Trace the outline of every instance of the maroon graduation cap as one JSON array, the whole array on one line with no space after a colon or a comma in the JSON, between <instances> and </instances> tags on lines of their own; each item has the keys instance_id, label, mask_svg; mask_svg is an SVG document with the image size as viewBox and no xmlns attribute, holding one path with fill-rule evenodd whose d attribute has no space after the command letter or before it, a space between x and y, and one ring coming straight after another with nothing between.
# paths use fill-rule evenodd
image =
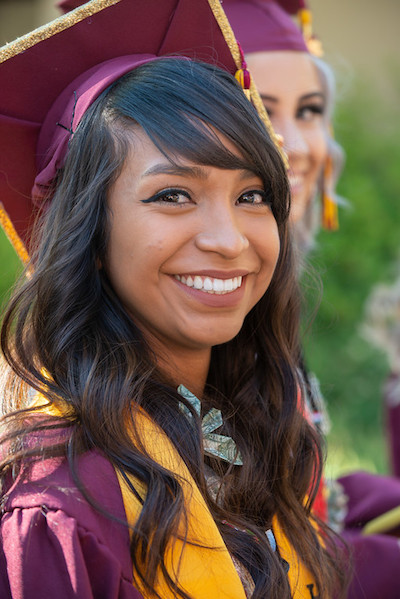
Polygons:
<instances>
[{"instance_id":1,"label":"maroon graduation cap","mask_svg":"<svg viewBox=\"0 0 400 599\"><path fill-rule=\"evenodd\" d=\"M322 50L320 42L314 36L312 32L312 16L310 10L306 8L305 0L224 0L224 10L229 20L233 30L245 53L269 51L289 50L307 52L321 56ZM65 0L60 3L60 8L67 4L73 4L75 0ZM292 18L293 14L298 16L299 25Z\"/></svg>"},{"instance_id":2,"label":"maroon graduation cap","mask_svg":"<svg viewBox=\"0 0 400 599\"><path fill-rule=\"evenodd\" d=\"M32 226L46 189L65 158L65 142L88 106L112 81L144 61L168 55L178 55L215 64L234 74L241 65L241 56L234 36L218 0L92 0L84 4L71 0L68 5L78 7L48 24L0 48L0 204L0 221L21 258L26 262ZM253 84L250 95L270 131L270 123Z\"/></svg>"}]
</instances>

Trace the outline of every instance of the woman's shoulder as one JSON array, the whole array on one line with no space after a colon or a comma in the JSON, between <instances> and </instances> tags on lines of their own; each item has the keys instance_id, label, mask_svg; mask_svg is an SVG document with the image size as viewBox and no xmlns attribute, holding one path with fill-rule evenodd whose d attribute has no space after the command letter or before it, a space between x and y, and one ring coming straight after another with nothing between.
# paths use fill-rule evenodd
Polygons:
<instances>
[{"instance_id":1,"label":"woman's shoulder","mask_svg":"<svg viewBox=\"0 0 400 599\"><path fill-rule=\"evenodd\" d=\"M90 451L77 458L77 473L91 499L100 506L101 510L95 509L87 500L75 481L66 458L59 457L39 460L23 468L15 481L8 485L2 501L1 534L2 553L0 566L3 578L6 570L9 583L13 588L10 596L27 597L41 597L51 593L62 583L66 590L65 597L71 596L72 589L79 589L77 596L93 597L108 596L129 598L140 597L132 585L132 566L129 549L129 533L124 523L126 519L120 488L114 468L99 451ZM37 587L38 592L26 591ZM109 519L102 510L113 516ZM109 592L103 593L110 586Z\"/></svg>"},{"instance_id":2,"label":"woman's shoulder","mask_svg":"<svg viewBox=\"0 0 400 599\"><path fill-rule=\"evenodd\" d=\"M3 501L3 510L8 511L17 507L28 508L45 504L52 509L64 509L73 513L78 510L78 516L83 508L82 504L87 502L76 481L66 456L49 458L41 458L25 461L18 475L15 480L6 482L6 492ZM91 450L77 457L76 462L76 473L84 487L93 499L99 501L101 505L115 513L119 517L124 514L122 499L115 471L110 462L98 450Z\"/></svg>"}]
</instances>

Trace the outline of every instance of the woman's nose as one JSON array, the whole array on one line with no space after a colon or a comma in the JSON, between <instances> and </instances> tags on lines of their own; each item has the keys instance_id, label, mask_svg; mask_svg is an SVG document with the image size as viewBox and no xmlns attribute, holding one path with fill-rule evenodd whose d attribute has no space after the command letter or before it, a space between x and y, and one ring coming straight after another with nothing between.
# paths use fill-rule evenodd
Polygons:
<instances>
[{"instance_id":1,"label":"woman's nose","mask_svg":"<svg viewBox=\"0 0 400 599\"><path fill-rule=\"evenodd\" d=\"M303 132L296 122L292 120L289 120L284 123L280 123L279 129L277 126L277 131L283 138L283 146L290 159L290 156L301 155L307 155L309 150L307 142Z\"/></svg>"},{"instance_id":2,"label":"woman's nose","mask_svg":"<svg viewBox=\"0 0 400 599\"><path fill-rule=\"evenodd\" d=\"M203 251L218 253L225 258L229 259L233 259L237 257L245 250L249 247L249 241L242 228L233 210L226 209L210 210L204 220L203 218L201 231L196 235L196 246Z\"/></svg>"}]
</instances>

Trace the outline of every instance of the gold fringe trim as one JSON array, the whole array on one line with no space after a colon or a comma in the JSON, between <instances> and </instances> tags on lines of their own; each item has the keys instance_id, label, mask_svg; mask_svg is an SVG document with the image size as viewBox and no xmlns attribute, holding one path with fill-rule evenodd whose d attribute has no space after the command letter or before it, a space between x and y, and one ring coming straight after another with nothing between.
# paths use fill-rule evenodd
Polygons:
<instances>
[{"instance_id":1,"label":"gold fringe trim","mask_svg":"<svg viewBox=\"0 0 400 599\"><path fill-rule=\"evenodd\" d=\"M286 153L283 147L282 137L275 132L272 125L265 107L263 103L259 93L252 78L250 87L251 99L256 109L268 132L272 139L280 154L286 169L288 170L289 166L288 158Z\"/></svg>"},{"instance_id":2,"label":"gold fringe trim","mask_svg":"<svg viewBox=\"0 0 400 599\"><path fill-rule=\"evenodd\" d=\"M10 242L14 248L18 256L24 265L27 266L30 260L29 255L25 247L4 207L2 203L0 203L0 224L2 227Z\"/></svg>"},{"instance_id":3,"label":"gold fringe trim","mask_svg":"<svg viewBox=\"0 0 400 599\"><path fill-rule=\"evenodd\" d=\"M242 68L240 53L235 35L234 34L227 17L223 9L219 0L208 0L209 5L217 22L219 26L233 58L235 62L237 70Z\"/></svg>"},{"instance_id":4,"label":"gold fringe trim","mask_svg":"<svg viewBox=\"0 0 400 599\"><path fill-rule=\"evenodd\" d=\"M11 58L16 56L37 44L73 26L84 19L93 15L108 7L118 3L121 0L92 0L83 6L79 7L43 26L38 28L31 32L0 48L0 64ZM242 68L240 54L235 36L219 0L208 0L209 5L219 26L233 58L238 69ZM279 151L287 168L287 158L276 136L267 113L255 85L252 80L250 90L251 100L255 106L271 137Z\"/></svg>"},{"instance_id":5,"label":"gold fringe trim","mask_svg":"<svg viewBox=\"0 0 400 599\"><path fill-rule=\"evenodd\" d=\"M0 63L4 62L9 59L14 57L41 42L73 26L86 18L91 16L112 5L117 4L121 0L92 0L83 6L79 7L68 13L59 17L47 24L38 28L31 32L3 46L0 50Z\"/></svg>"},{"instance_id":6,"label":"gold fringe trim","mask_svg":"<svg viewBox=\"0 0 400 599\"><path fill-rule=\"evenodd\" d=\"M219 26L238 70L242 68L240 53L238 46L237 41L228 19L221 5L220 0L208 0L209 5ZM287 169L288 167L288 159L274 130L264 105L252 78L251 78L250 91L251 100L280 154Z\"/></svg>"}]
</instances>

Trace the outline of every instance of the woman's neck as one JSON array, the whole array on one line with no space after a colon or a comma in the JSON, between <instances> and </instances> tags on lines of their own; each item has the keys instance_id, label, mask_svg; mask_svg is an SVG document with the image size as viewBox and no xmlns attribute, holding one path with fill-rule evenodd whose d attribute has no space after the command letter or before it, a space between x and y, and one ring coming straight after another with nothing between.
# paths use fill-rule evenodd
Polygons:
<instances>
[{"instance_id":1,"label":"woman's neck","mask_svg":"<svg viewBox=\"0 0 400 599\"><path fill-rule=\"evenodd\" d=\"M176 347L166 346L158 340L152 338L147 340L157 359L157 365L160 371L165 375L172 385L177 387L182 384L197 397L201 398L203 394L209 370L211 354L211 348L199 348L193 349L182 347Z\"/></svg>"},{"instance_id":2,"label":"woman's neck","mask_svg":"<svg viewBox=\"0 0 400 599\"><path fill-rule=\"evenodd\" d=\"M172 381L175 386L182 384L195 395L200 398L202 397L207 378L210 361L211 350L206 350L203 352L191 352L185 351L178 356L175 352L172 356L168 356L168 360L164 359L159 359L159 367L167 376Z\"/></svg>"}]
</instances>

